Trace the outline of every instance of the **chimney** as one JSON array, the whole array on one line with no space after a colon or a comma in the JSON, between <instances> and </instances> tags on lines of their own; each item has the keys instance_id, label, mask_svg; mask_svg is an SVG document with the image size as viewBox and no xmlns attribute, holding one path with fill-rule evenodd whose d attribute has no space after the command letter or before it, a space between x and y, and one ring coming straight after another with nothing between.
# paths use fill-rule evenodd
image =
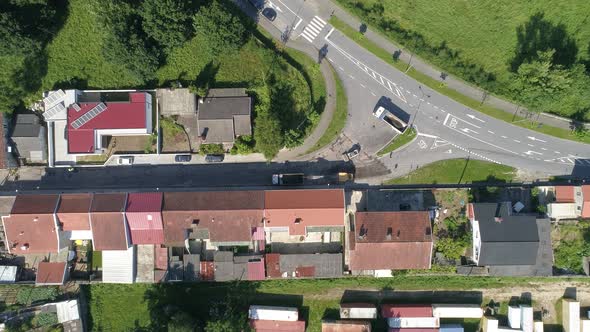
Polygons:
<instances>
[{"instance_id":1,"label":"chimney","mask_svg":"<svg viewBox=\"0 0 590 332\"><path fill-rule=\"evenodd\" d=\"M393 231L392 227L388 227L387 230L386 238L387 240L391 240L392 239L392 235Z\"/></svg>"},{"instance_id":2,"label":"chimney","mask_svg":"<svg viewBox=\"0 0 590 332\"><path fill-rule=\"evenodd\" d=\"M30 244L26 243L24 244L19 248L23 251L27 250L29 249L29 245Z\"/></svg>"}]
</instances>

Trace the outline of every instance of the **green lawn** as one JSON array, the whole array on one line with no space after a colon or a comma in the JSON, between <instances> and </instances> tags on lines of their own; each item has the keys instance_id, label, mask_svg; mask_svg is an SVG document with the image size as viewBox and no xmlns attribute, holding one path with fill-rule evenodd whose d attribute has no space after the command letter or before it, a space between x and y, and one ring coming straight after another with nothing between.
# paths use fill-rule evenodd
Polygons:
<instances>
[{"instance_id":1,"label":"green lawn","mask_svg":"<svg viewBox=\"0 0 590 332\"><path fill-rule=\"evenodd\" d=\"M506 85L511 81L511 64L516 54L518 44L543 48L548 45L559 50L562 58L569 54L568 59L589 59L588 44L590 37L590 26L587 15L590 10L590 2L582 0L559 2L547 0L532 1L522 0L468 1L443 0L434 2L426 0L405 0L392 2L371 0L336 0L344 7L389 38L411 49L431 63L469 81L480 82L496 91L507 93ZM517 35L517 28L527 23L530 33L525 33L521 40ZM574 44L573 48L567 45L566 38L571 38ZM481 79L484 72L491 75L493 79ZM537 14L543 15L541 20L532 19ZM562 113L559 109L554 113Z\"/></svg>"},{"instance_id":2,"label":"green lawn","mask_svg":"<svg viewBox=\"0 0 590 332\"><path fill-rule=\"evenodd\" d=\"M306 153L310 153L318 150L331 143L341 132L346 124L347 116L347 104L348 106L347 97L341 81L335 71L332 69L332 73L336 82L336 106L329 125L323 134L313 147L309 149Z\"/></svg>"},{"instance_id":3,"label":"green lawn","mask_svg":"<svg viewBox=\"0 0 590 332\"><path fill-rule=\"evenodd\" d=\"M401 135L398 135L400 136L394 138L390 143L377 153L379 157L396 150L397 149L403 146L411 141L415 138L417 134L414 128L410 128Z\"/></svg>"},{"instance_id":4,"label":"green lawn","mask_svg":"<svg viewBox=\"0 0 590 332\"><path fill-rule=\"evenodd\" d=\"M580 137L575 135L569 130L545 125L539 126L533 122L485 104L482 105L481 101L466 96L448 87L440 81L432 78L416 70L412 67L407 72L408 64L399 60L395 61L390 53L380 47L376 44L369 40L356 30L351 27L333 15L329 22L336 28L344 34L375 55L399 70L405 72L409 76L436 91L451 98L460 103L478 111L500 120L545 134L569 140L577 141L585 143L590 143L590 135Z\"/></svg>"},{"instance_id":5,"label":"green lawn","mask_svg":"<svg viewBox=\"0 0 590 332\"><path fill-rule=\"evenodd\" d=\"M127 331L150 327L159 327L155 330L164 330L168 314L183 310L202 321L207 321L211 304L217 301L230 301L237 304L236 310L245 312L250 304L293 306L299 307L308 324L308 331L319 331L322 317L337 318L337 311L342 291L350 289L380 290L384 289L407 290L465 290L519 286L539 287L538 283L567 282L584 282L584 278L562 278L508 277L422 276L400 275L393 278L352 278L309 280L278 280L259 282L181 284L157 284L113 285L105 284L83 285L82 288L89 302L89 331Z\"/></svg>"},{"instance_id":6,"label":"green lawn","mask_svg":"<svg viewBox=\"0 0 590 332\"><path fill-rule=\"evenodd\" d=\"M452 184L482 182L488 181L493 182L510 182L514 179L516 170L512 167L478 160L455 159L439 161L424 166L403 177L389 180L384 183L387 184Z\"/></svg>"}]
</instances>

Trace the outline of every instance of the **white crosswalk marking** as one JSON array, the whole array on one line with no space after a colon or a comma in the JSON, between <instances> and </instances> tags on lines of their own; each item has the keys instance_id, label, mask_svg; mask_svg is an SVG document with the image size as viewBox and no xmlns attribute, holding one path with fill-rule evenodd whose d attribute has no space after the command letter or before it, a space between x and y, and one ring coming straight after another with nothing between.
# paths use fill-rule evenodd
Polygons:
<instances>
[{"instance_id":1,"label":"white crosswalk marking","mask_svg":"<svg viewBox=\"0 0 590 332\"><path fill-rule=\"evenodd\" d=\"M313 41L321 32L327 23L319 17L315 16L312 20L305 28L301 34L302 38L303 37L310 42L314 42Z\"/></svg>"}]
</instances>

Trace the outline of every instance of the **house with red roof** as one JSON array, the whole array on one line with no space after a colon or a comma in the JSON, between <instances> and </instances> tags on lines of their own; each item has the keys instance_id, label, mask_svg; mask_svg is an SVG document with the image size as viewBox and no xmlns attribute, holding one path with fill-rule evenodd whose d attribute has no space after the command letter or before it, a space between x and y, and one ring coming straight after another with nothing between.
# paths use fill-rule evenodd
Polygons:
<instances>
[{"instance_id":1,"label":"house with red roof","mask_svg":"<svg viewBox=\"0 0 590 332\"><path fill-rule=\"evenodd\" d=\"M588 185L581 186L565 185L564 186L546 187L541 188L543 193L548 196L547 213L548 217L555 221L590 217L590 189L586 189L587 193L584 192L585 188L589 188ZM587 201L588 207L586 210L587 217L584 217L584 206ZM551 187L552 189L553 197L551 197ZM545 193L549 191L549 195Z\"/></svg>"},{"instance_id":2,"label":"house with red roof","mask_svg":"<svg viewBox=\"0 0 590 332\"><path fill-rule=\"evenodd\" d=\"M56 215L61 232L67 233L67 238L71 240L92 240L92 233L90 225L90 211L93 195L88 193L78 193L74 194L62 194L60 200Z\"/></svg>"},{"instance_id":3,"label":"house with red roof","mask_svg":"<svg viewBox=\"0 0 590 332\"><path fill-rule=\"evenodd\" d=\"M90 221L93 237L93 248L98 251L109 250L126 250L130 247L128 236L128 229L125 220L124 214L126 203L127 194L123 193L96 193L93 198L90 210Z\"/></svg>"},{"instance_id":4,"label":"house with red roof","mask_svg":"<svg viewBox=\"0 0 590 332\"><path fill-rule=\"evenodd\" d=\"M55 215L59 200L59 195L18 195L13 204L10 214L2 217L8 252L16 255L57 253L62 246L59 235L57 221Z\"/></svg>"},{"instance_id":5,"label":"house with red roof","mask_svg":"<svg viewBox=\"0 0 590 332\"><path fill-rule=\"evenodd\" d=\"M149 135L153 132L152 117L152 95L146 92L132 91L104 91L59 90L46 93L43 100L44 111L43 115L48 127L48 134L49 166L52 167L59 164L75 164L78 156L97 154L103 153L108 144L108 138L114 136L126 136Z\"/></svg>"},{"instance_id":6,"label":"house with red roof","mask_svg":"<svg viewBox=\"0 0 590 332\"><path fill-rule=\"evenodd\" d=\"M148 244L162 244L164 241L164 235L161 210L162 210L163 193L128 193L127 204L125 213L130 231L131 243L135 245Z\"/></svg>"},{"instance_id":7,"label":"house with red roof","mask_svg":"<svg viewBox=\"0 0 590 332\"><path fill-rule=\"evenodd\" d=\"M354 220L354 226L349 235L348 251L349 267L353 274L361 274L390 275L392 270L419 269L430 269L432 256L433 242L429 213L425 211L398 211L396 212L356 212Z\"/></svg>"}]
</instances>

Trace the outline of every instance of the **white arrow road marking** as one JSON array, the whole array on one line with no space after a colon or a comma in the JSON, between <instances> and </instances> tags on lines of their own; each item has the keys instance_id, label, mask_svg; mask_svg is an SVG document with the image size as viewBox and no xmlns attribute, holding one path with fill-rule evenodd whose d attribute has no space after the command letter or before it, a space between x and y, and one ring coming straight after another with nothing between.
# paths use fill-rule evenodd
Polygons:
<instances>
[{"instance_id":1,"label":"white arrow road marking","mask_svg":"<svg viewBox=\"0 0 590 332\"><path fill-rule=\"evenodd\" d=\"M479 122L485 123L485 121L478 118L471 114L466 114L467 116L468 117L474 120L481 121Z\"/></svg>"},{"instance_id":2,"label":"white arrow road marking","mask_svg":"<svg viewBox=\"0 0 590 332\"><path fill-rule=\"evenodd\" d=\"M469 132L476 134L477 134L479 133L475 131L468 128L463 128L460 130L466 133L471 133Z\"/></svg>"},{"instance_id":3,"label":"white arrow road marking","mask_svg":"<svg viewBox=\"0 0 590 332\"><path fill-rule=\"evenodd\" d=\"M527 136L527 138L534 141L538 141L546 143L546 141L539 139L535 137L529 136Z\"/></svg>"},{"instance_id":4,"label":"white arrow road marking","mask_svg":"<svg viewBox=\"0 0 590 332\"><path fill-rule=\"evenodd\" d=\"M523 154L529 155L529 156L533 154L542 155L544 154L538 152L529 150L530 151L527 151Z\"/></svg>"}]
</instances>

